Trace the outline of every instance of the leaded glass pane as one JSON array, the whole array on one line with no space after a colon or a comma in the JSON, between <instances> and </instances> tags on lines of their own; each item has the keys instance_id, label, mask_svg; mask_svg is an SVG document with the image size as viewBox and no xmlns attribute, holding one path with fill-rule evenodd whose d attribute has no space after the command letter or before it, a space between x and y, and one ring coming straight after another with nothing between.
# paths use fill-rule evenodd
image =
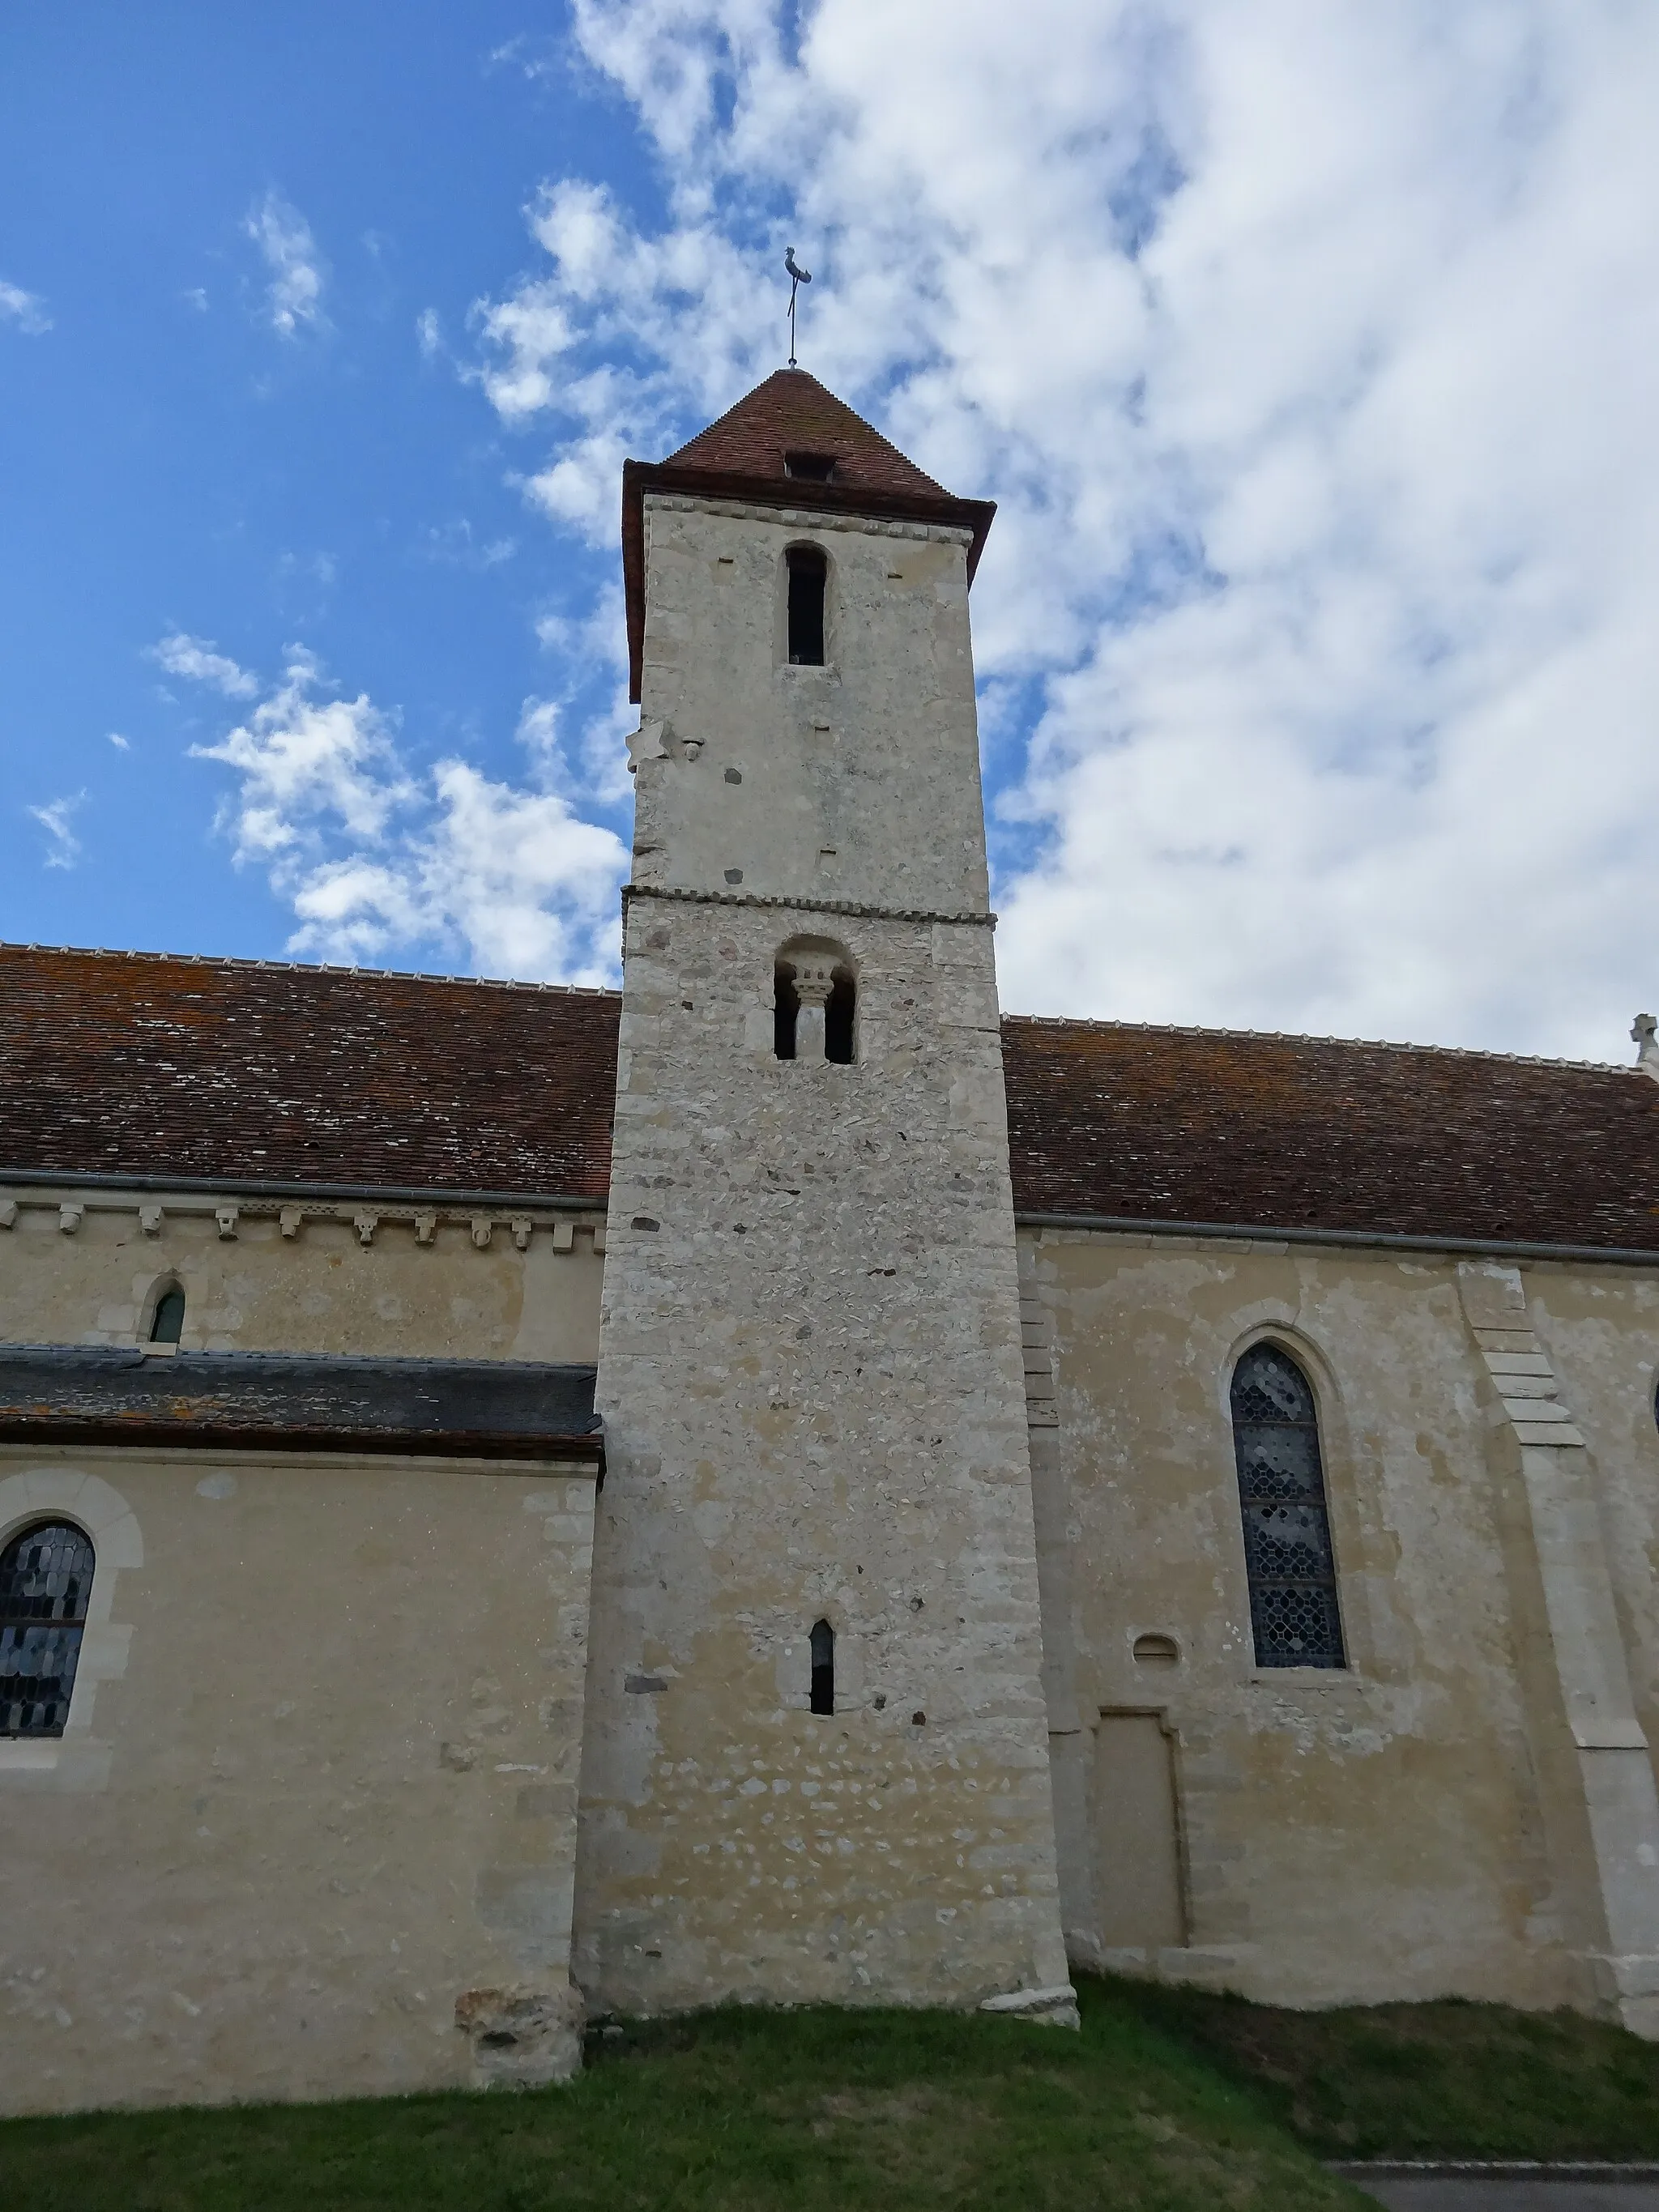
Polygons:
<instances>
[{"instance_id":1,"label":"leaded glass pane","mask_svg":"<svg viewBox=\"0 0 1659 2212\"><path fill-rule=\"evenodd\" d=\"M1265 1343L1251 1348L1238 1363L1231 1387L1231 1404L1256 1660L1258 1666L1341 1668L1345 1662L1314 1401L1306 1379L1288 1355Z\"/></svg>"},{"instance_id":2,"label":"leaded glass pane","mask_svg":"<svg viewBox=\"0 0 1659 2212\"><path fill-rule=\"evenodd\" d=\"M94 1548L82 1532L67 1524L51 1523L25 1530L0 1555L0 1735L55 1736L62 1734L66 1723L94 1571Z\"/></svg>"}]
</instances>

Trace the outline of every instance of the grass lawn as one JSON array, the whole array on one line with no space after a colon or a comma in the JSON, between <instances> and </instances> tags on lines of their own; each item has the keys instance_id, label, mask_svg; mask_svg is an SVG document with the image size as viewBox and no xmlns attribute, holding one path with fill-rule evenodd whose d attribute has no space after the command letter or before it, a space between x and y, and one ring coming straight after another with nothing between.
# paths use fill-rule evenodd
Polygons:
<instances>
[{"instance_id":1,"label":"grass lawn","mask_svg":"<svg viewBox=\"0 0 1659 2212\"><path fill-rule=\"evenodd\" d=\"M673 2021L631 2024L622 2037L597 2040L584 2078L566 2090L22 2120L0 2124L0 2204L48 2212L847 2212L951 2207L952 2212L1355 2212L1366 2200L1319 2168L1317 2156L1659 2156L1659 2048L1578 2018L1453 2002L1300 2014L1152 1985L1101 1981L1082 1984L1085 2033L944 2014L720 2011Z\"/></svg>"},{"instance_id":2,"label":"grass lawn","mask_svg":"<svg viewBox=\"0 0 1659 2212\"><path fill-rule=\"evenodd\" d=\"M1170 1987L1122 1982L1111 1984L1115 2001L1215 2065L1321 2157L1659 2160L1659 2048L1618 2027L1565 2012L1542 2014L1459 2001L1297 2012Z\"/></svg>"},{"instance_id":3,"label":"grass lawn","mask_svg":"<svg viewBox=\"0 0 1659 2212\"><path fill-rule=\"evenodd\" d=\"M941 2014L720 2011L679 2021L641 2024L597 2045L587 2073L572 2087L534 2092L31 2119L0 2124L0 2203L40 2212L895 2212L911 2207L1009 2212L1353 2212L1364 2200L1323 2172L1255 2098L1129 2007L1115 1987L1085 1990L1084 2035L1018 2022Z\"/></svg>"}]
</instances>

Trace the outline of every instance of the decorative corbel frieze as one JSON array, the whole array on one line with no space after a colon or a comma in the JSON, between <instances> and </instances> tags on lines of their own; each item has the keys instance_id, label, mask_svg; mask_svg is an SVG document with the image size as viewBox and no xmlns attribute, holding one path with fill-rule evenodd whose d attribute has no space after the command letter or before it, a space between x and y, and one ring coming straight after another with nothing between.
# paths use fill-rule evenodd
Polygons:
<instances>
[{"instance_id":1,"label":"decorative corbel frieze","mask_svg":"<svg viewBox=\"0 0 1659 2212\"><path fill-rule=\"evenodd\" d=\"M10 1230L15 1227L18 1217L19 1210L16 1201L10 1200L0 1200L0 1229Z\"/></svg>"},{"instance_id":2,"label":"decorative corbel frieze","mask_svg":"<svg viewBox=\"0 0 1659 2212\"><path fill-rule=\"evenodd\" d=\"M437 1216L435 1210L428 1209L416 1212L413 1218L416 1245L430 1248L434 1243Z\"/></svg>"},{"instance_id":3,"label":"decorative corbel frieze","mask_svg":"<svg viewBox=\"0 0 1659 2212\"><path fill-rule=\"evenodd\" d=\"M280 1233L284 1239L292 1240L299 1237L305 1218L304 1209L298 1206L288 1205L281 1207L278 1217Z\"/></svg>"},{"instance_id":4,"label":"decorative corbel frieze","mask_svg":"<svg viewBox=\"0 0 1659 2212\"><path fill-rule=\"evenodd\" d=\"M155 1237L160 1234L164 1218L164 1209L159 1202L149 1201L141 1203L138 1209L139 1225L145 1237Z\"/></svg>"},{"instance_id":5,"label":"decorative corbel frieze","mask_svg":"<svg viewBox=\"0 0 1659 2212\"><path fill-rule=\"evenodd\" d=\"M473 1216L471 1224L471 1239L475 1248L482 1250L489 1248L493 1224L489 1216Z\"/></svg>"},{"instance_id":6,"label":"decorative corbel frieze","mask_svg":"<svg viewBox=\"0 0 1659 2212\"><path fill-rule=\"evenodd\" d=\"M240 1209L234 1203L216 1206L214 1210L218 1235L221 1240L228 1241L237 1238Z\"/></svg>"},{"instance_id":7,"label":"decorative corbel frieze","mask_svg":"<svg viewBox=\"0 0 1659 2212\"><path fill-rule=\"evenodd\" d=\"M513 1217L509 1224L516 1249L521 1252L526 1251L529 1246L534 1224L531 1218L525 1217Z\"/></svg>"},{"instance_id":8,"label":"decorative corbel frieze","mask_svg":"<svg viewBox=\"0 0 1659 2212\"><path fill-rule=\"evenodd\" d=\"M85 1208L83 1205L76 1202L65 1201L60 1204L58 1210L58 1228L63 1234L72 1236L78 1232L84 1217Z\"/></svg>"},{"instance_id":9,"label":"decorative corbel frieze","mask_svg":"<svg viewBox=\"0 0 1659 2212\"><path fill-rule=\"evenodd\" d=\"M569 1252L574 1249L574 1224L569 1221L562 1219L555 1222L550 1228L554 1250L561 1252Z\"/></svg>"},{"instance_id":10,"label":"decorative corbel frieze","mask_svg":"<svg viewBox=\"0 0 1659 2212\"><path fill-rule=\"evenodd\" d=\"M371 1246L380 1218L378 1212L361 1209L353 1215L353 1225L361 1245L366 1249Z\"/></svg>"}]
</instances>

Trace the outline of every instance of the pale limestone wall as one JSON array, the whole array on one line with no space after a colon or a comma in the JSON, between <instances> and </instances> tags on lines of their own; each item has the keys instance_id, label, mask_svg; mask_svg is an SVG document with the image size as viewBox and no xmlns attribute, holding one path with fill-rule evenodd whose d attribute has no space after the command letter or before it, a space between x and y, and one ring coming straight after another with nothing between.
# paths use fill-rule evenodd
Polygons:
<instances>
[{"instance_id":1,"label":"pale limestone wall","mask_svg":"<svg viewBox=\"0 0 1659 2212\"><path fill-rule=\"evenodd\" d=\"M1144 1830L1148 1850L1176 1850L1187 1940L1115 1960L1297 2004L1460 1994L1606 2009L1650 2033L1658 1890L1652 1770L1637 1717L1655 1721L1654 1504L1659 1476L1652 1403L1659 1285L1638 1272L1536 1264L1515 1273L1432 1255L1025 1230L1020 1248L1033 1391L1033 1450L1067 1935L1076 1955L1101 1958L1103 1929L1127 1941L1109 1855L1123 1849L1124 1808L1110 1802L1111 1717L1156 1713L1168 1729L1179 1815L1174 1839ZM1254 1664L1226 1388L1238 1352L1267 1333L1298 1357L1317 1394L1349 1668L1260 1671ZM1528 1418L1559 1395L1589 1447ZM1178 1662L1133 1656L1138 1636L1173 1638ZM1508 1416L1509 1369L1537 1369ZM1622 1689L1628 1648L1638 1701Z\"/></svg>"},{"instance_id":2,"label":"pale limestone wall","mask_svg":"<svg viewBox=\"0 0 1659 2212\"><path fill-rule=\"evenodd\" d=\"M631 909L599 1392L609 1471L600 1506L574 1973L599 2003L649 2010L720 1998L954 2003L1066 1980L1056 1903L1006 1139L988 930L848 920L841 927L860 978L860 1064L779 1062L770 1049L772 951L799 916L638 900ZM809 1712L809 1632L820 1616L836 1628L838 1699L833 1718Z\"/></svg>"},{"instance_id":3,"label":"pale limestone wall","mask_svg":"<svg viewBox=\"0 0 1659 2212\"><path fill-rule=\"evenodd\" d=\"M1 1189L0 1257L0 1343L131 1344L147 1334L157 1291L175 1279L187 1294L183 1348L591 1363L596 1355L604 1236L602 1216L316 1201L301 1206L160 1191L145 1194L11 1185Z\"/></svg>"},{"instance_id":4,"label":"pale limestone wall","mask_svg":"<svg viewBox=\"0 0 1659 2212\"><path fill-rule=\"evenodd\" d=\"M792 898L812 897L947 911L984 910L988 896L963 532L753 511L651 495L647 498L647 582L634 871L635 882ZM793 668L785 660L786 549L810 540L829 561L827 665Z\"/></svg>"},{"instance_id":5,"label":"pale limestone wall","mask_svg":"<svg viewBox=\"0 0 1659 2212\"><path fill-rule=\"evenodd\" d=\"M963 533L744 510L650 497L635 879L629 919L599 1384L609 1467L599 1530L574 1971L599 2003L654 2010L721 1997L968 2004L996 1992L1063 1985L1000 1053L991 939L987 895ZM797 933L838 942L858 978L858 1064L773 1057L774 953ZM822 544L830 564L827 667L784 665L784 550L803 538ZM810 1630L825 1617L836 1631L836 1712L810 1713Z\"/></svg>"},{"instance_id":6,"label":"pale limestone wall","mask_svg":"<svg viewBox=\"0 0 1659 2212\"><path fill-rule=\"evenodd\" d=\"M88 1528L98 1551L91 1619L66 1734L58 1743L1 1740L0 2094L5 2110L404 2091L471 2081L491 2057L456 2026L457 2001L481 1990L565 1999L594 1481L563 1465L14 1449L0 1449L0 1543L26 1521L60 1514Z\"/></svg>"}]
</instances>

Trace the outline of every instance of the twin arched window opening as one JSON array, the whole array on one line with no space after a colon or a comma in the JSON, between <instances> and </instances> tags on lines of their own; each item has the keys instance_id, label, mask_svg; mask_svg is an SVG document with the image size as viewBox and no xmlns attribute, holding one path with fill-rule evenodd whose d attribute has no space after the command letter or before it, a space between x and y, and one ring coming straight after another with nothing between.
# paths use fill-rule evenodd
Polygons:
<instances>
[{"instance_id":1,"label":"twin arched window opening","mask_svg":"<svg viewBox=\"0 0 1659 2212\"><path fill-rule=\"evenodd\" d=\"M775 963L775 1054L781 1060L822 1060L847 1066L856 1057L856 981L847 949L828 939L799 939L781 948Z\"/></svg>"},{"instance_id":2,"label":"twin arched window opening","mask_svg":"<svg viewBox=\"0 0 1659 2212\"><path fill-rule=\"evenodd\" d=\"M1289 1354L1273 1343L1258 1343L1242 1355L1232 1377L1231 1400L1256 1665L1261 1668L1310 1667L1342 1668L1345 1657L1315 1401L1308 1379Z\"/></svg>"},{"instance_id":3,"label":"twin arched window opening","mask_svg":"<svg viewBox=\"0 0 1659 2212\"><path fill-rule=\"evenodd\" d=\"M61 1737L68 1716L95 1566L92 1542L81 1529L69 1523L43 1522L20 1533L0 1553L0 1737Z\"/></svg>"}]
</instances>

